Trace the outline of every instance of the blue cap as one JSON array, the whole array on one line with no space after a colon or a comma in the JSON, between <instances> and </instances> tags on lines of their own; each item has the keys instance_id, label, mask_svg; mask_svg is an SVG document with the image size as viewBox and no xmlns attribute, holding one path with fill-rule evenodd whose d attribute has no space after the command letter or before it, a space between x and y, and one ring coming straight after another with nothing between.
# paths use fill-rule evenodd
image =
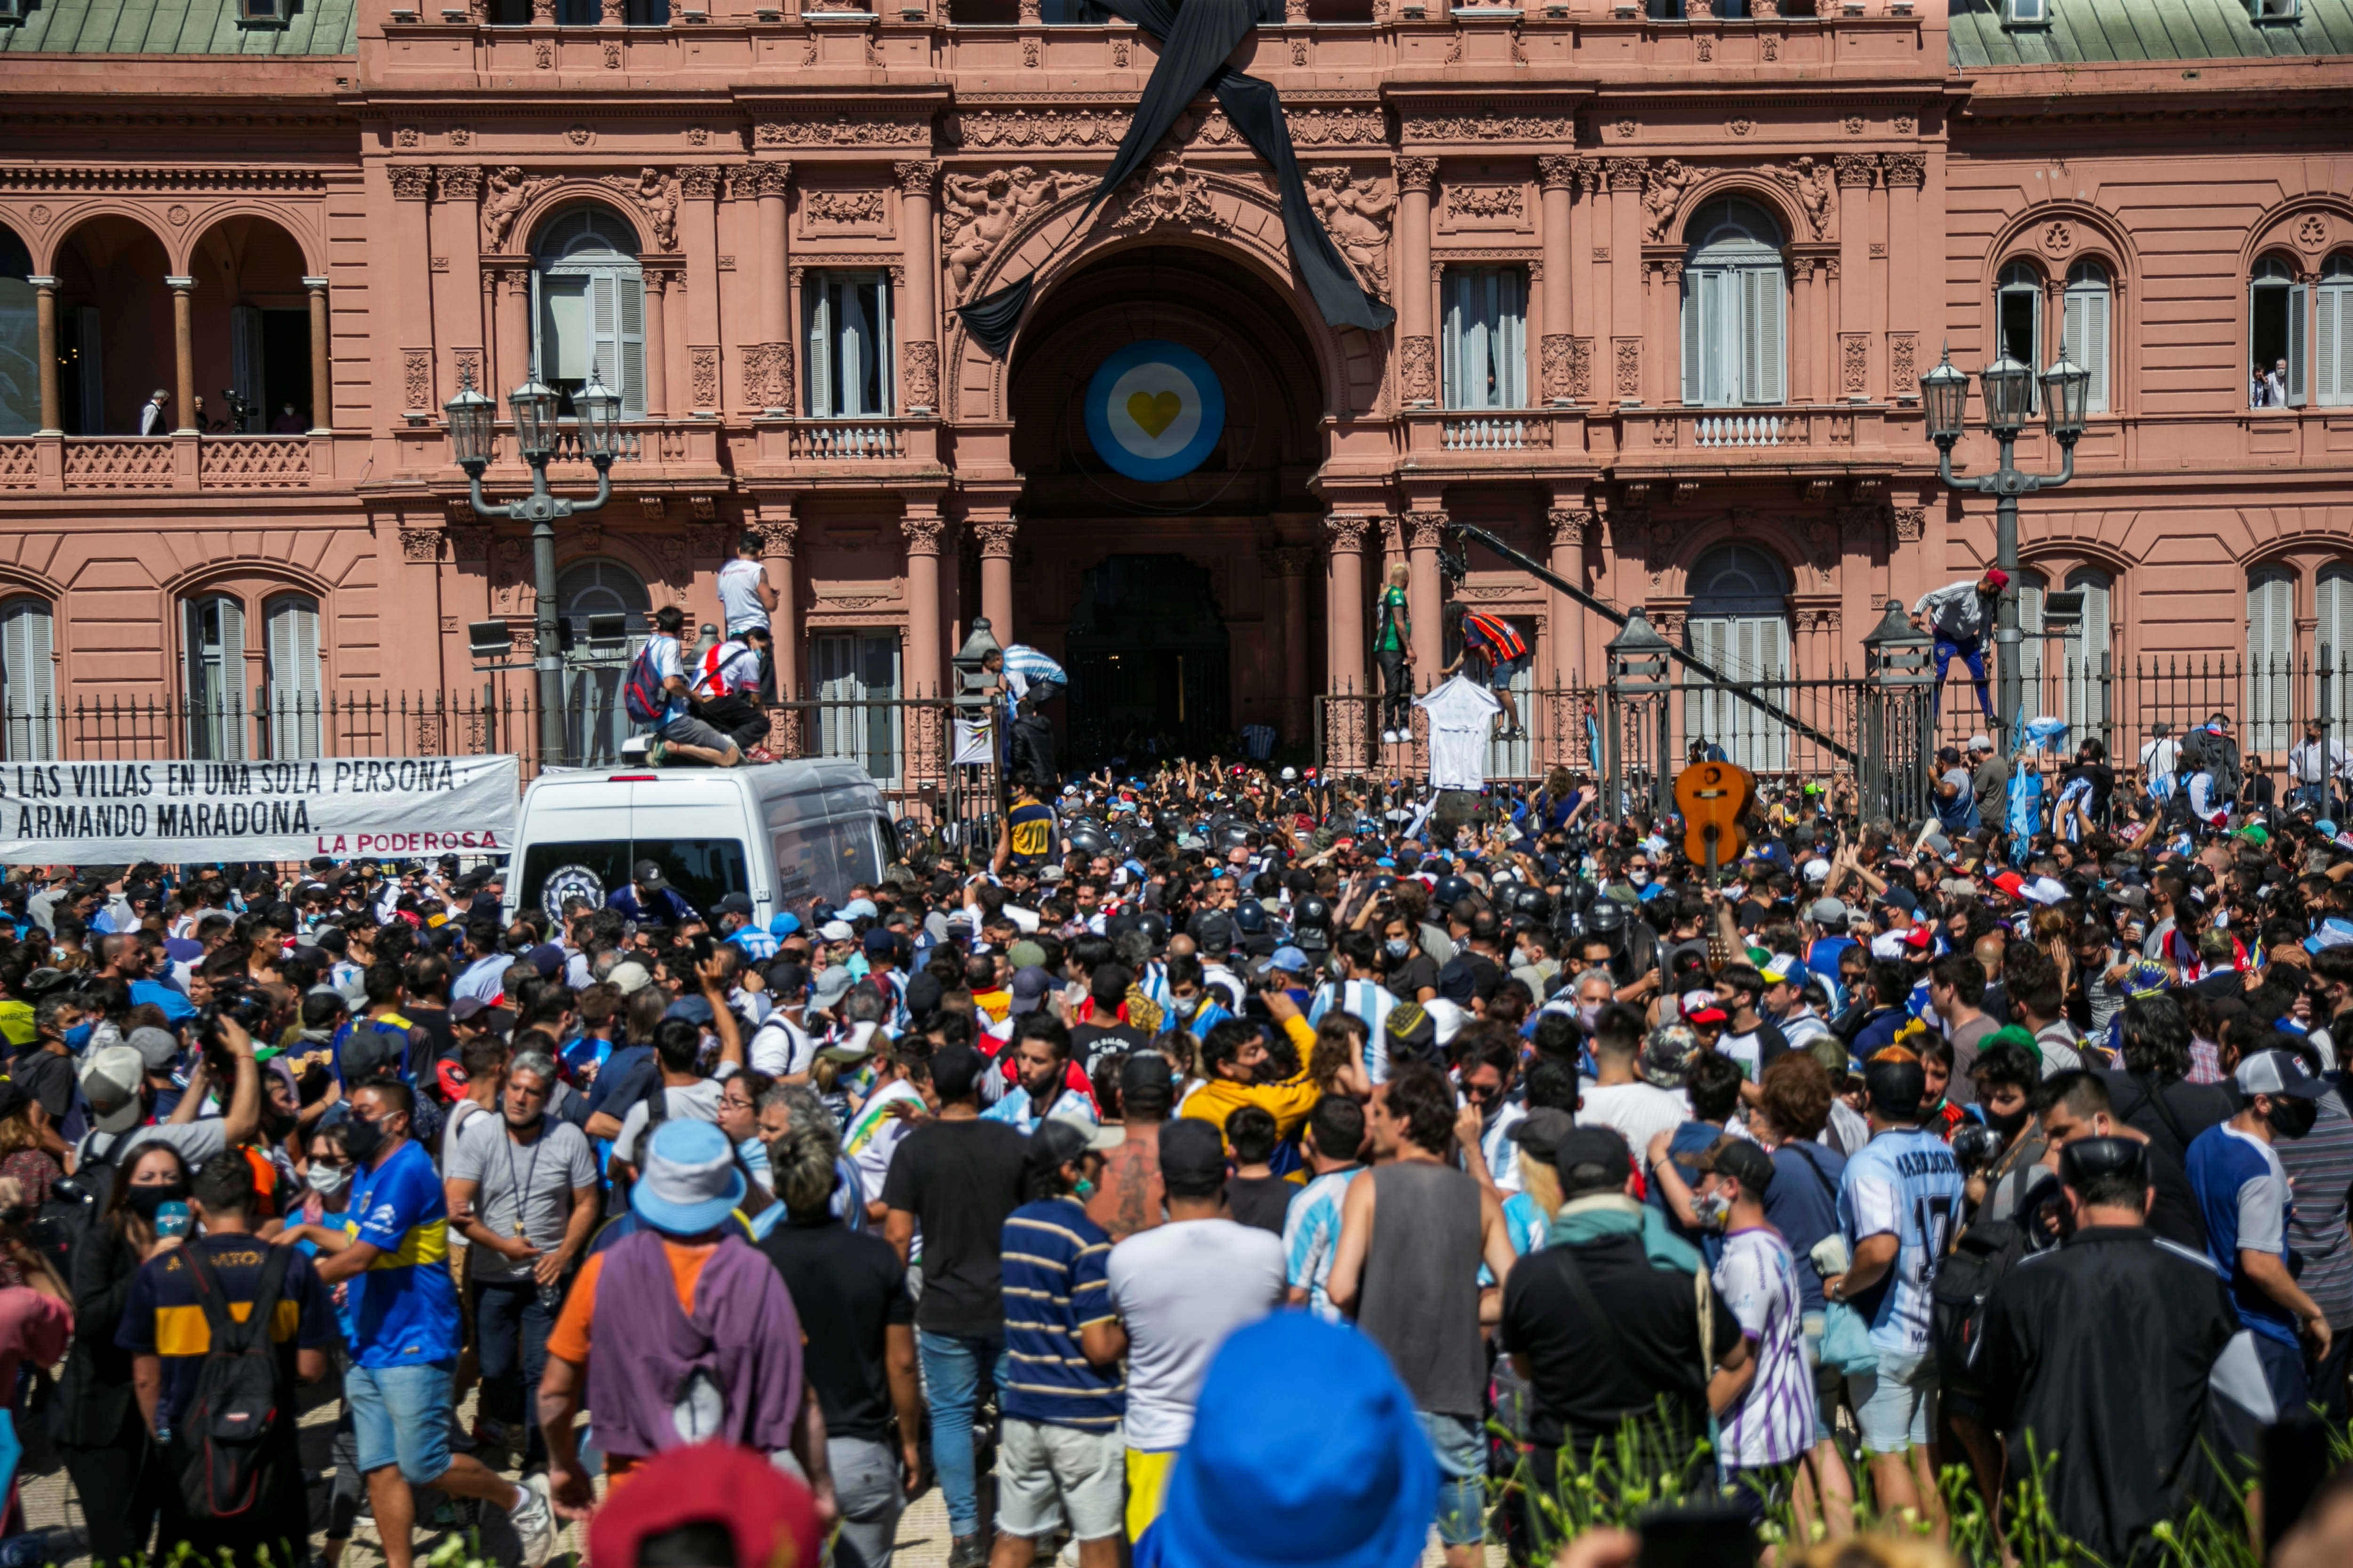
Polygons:
<instances>
[{"instance_id":1,"label":"blue cap","mask_svg":"<svg viewBox=\"0 0 2353 1568\"><path fill-rule=\"evenodd\" d=\"M1437 1464L1409 1396L1381 1350L1362 1333L1301 1312L1281 1312L1231 1334L1210 1364L1197 1403L1192 1436L1171 1469L1160 1517L1136 1547L1135 1568L1411 1568L1420 1558L1439 1486ZM1297 1397L1302 1386L1319 1391L1313 1400Z\"/></svg>"},{"instance_id":2,"label":"blue cap","mask_svg":"<svg viewBox=\"0 0 2353 1568\"><path fill-rule=\"evenodd\" d=\"M800 929L800 920L793 913L787 911L776 914L769 923L768 930L770 934L779 939L797 933Z\"/></svg>"},{"instance_id":3,"label":"blue cap","mask_svg":"<svg viewBox=\"0 0 2353 1568\"><path fill-rule=\"evenodd\" d=\"M1269 960L1270 967L1302 975L1311 973L1314 967L1302 949L1294 945L1286 945L1277 948Z\"/></svg>"},{"instance_id":4,"label":"blue cap","mask_svg":"<svg viewBox=\"0 0 2353 1568\"><path fill-rule=\"evenodd\" d=\"M746 1194L746 1182L725 1134L712 1122L689 1120L665 1121L641 1141L639 1154L640 1178L631 1189L630 1206L638 1218L653 1229L676 1237L697 1237L719 1227Z\"/></svg>"}]
</instances>

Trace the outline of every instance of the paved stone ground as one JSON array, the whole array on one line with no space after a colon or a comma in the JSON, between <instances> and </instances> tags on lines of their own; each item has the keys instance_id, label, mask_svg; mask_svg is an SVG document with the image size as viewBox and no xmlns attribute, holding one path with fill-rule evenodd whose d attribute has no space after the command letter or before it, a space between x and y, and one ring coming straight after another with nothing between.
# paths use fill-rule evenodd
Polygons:
<instances>
[{"instance_id":1,"label":"paved stone ground","mask_svg":"<svg viewBox=\"0 0 2353 1568\"><path fill-rule=\"evenodd\" d=\"M51 1531L51 1561L62 1565L88 1564L83 1507L42 1433L28 1430L21 1496L30 1529ZM936 1487L931 1487L902 1516L894 1568L944 1568L950 1544L944 1500ZM309 1409L301 1421L304 1464L319 1479L312 1489L312 1520L323 1520L330 1462L329 1445L337 1405L331 1400ZM481 1542L492 1556L512 1563L517 1544L502 1516L487 1510L481 1523ZM371 1522L363 1518L343 1562L352 1568L379 1568L383 1559ZM448 1528L431 1529L420 1519L417 1549L419 1561L449 1532ZM585 1529L577 1524L566 1527L558 1549L564 1552L585 1553ZM1502 1547L1491 1543L1485 1550L1486 1568L1503 1568ZM1424 1568L1439 1568L1443 1560L1433 1534ZM323 1539L315 1530L310 1538L314 1551ZM471 1401L462 1414L470 1425ZM23 1426L38 1428L36 1417ZM1074 1552L1063 1562L1075 1564Z\"/></svg>"}]
</instances>

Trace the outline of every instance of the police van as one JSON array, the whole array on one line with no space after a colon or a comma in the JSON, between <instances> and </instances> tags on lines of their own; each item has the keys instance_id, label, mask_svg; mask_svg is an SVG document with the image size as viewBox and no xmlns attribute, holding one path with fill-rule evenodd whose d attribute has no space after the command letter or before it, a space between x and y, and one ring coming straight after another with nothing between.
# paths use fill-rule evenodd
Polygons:
<instances>
[{"instance_id":1,"label":"police van","mask_svg":"<svg viewBox=\"0 0 2353 1568\"><path fill-rule=\"evenodd\" d=\"M635 866L649 860L697 911L707 916L723 896L741 891L752 900L754 924L763 928L779 912L805 918L813 902L842 903L854 884L873 884L897 851L880 787L861 767L845 759L810 759L723 769L548 769L529 784L521 801L504 914L535 906L560 921L565 902L575 896L598 908L630 881Z\"/></svg>"}]
</instances>

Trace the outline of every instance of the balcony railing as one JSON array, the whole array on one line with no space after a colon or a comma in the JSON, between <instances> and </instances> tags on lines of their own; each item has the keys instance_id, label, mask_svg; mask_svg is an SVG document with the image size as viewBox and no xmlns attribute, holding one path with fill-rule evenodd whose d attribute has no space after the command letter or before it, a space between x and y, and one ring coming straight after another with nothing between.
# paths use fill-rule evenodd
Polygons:
<instances>
[{"instance_id":1,"label":"balcony railing","mask_svg":"<svg viewBox=\"0 0 2353 1568\"><path fill-rule=\"evenodd\" d=\"M1702 447L1773 447L1782 445L1785 421L1778 415L1753 416L1704 416L1692 420L1693 445Z\"/></svg>"},{"instance_id":2,"label":"balcony railing","mask_svg":"<svg viewBox=\"0 0 2353 1568\"><path fill-rule=\"evenodd\" d=\"M114 492L174 490L233 491L307 489L321 481L325 448L311 436L187 434L156 437L97 436L34 436L0 438L0 492Z\"/></svg>"},{"instance_id":3,"label":"balcony railing","mask_svg":"<svg viewBox=\"0 0 2353 1568\"><path fill-rule=\"evenodd\" d=\"M64 438L64 481L67 489L114 490L174 488L175 471L174 441L167 437L91 437Z\"/></svg>"},{"instance_id":4,"label":"balcony railing","mask_svg":"<svg viewBox=\"0 0 2353 1568\"><path fill-rule=\"evenodd\" d=\"M840 421L813 420L796 423L791 428L790 455L795 461L878 461L902 458L906 454L904 429L897 424L867 420Z\"/></svg>"},{"instance_id":5,"label":"balcony railing","mask_svg":"<svg viewBox=\"0 0 2353 1568\"><path fill-rule=\"evenodd\" d=\"M1492 450L1522 449L1530 444L1528 421L1516 416L1448 418L1441 426L1441 446L1448 450Z\"/></svg>"}]
</instances>

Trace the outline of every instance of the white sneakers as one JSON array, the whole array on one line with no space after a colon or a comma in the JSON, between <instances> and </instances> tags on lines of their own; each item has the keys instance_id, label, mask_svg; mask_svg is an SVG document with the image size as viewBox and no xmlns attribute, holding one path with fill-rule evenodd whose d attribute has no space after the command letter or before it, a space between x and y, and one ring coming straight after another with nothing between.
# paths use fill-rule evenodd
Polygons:
<instances>
[{"instance_id":1,"label":"white sneakers","mask_svg":"<svg viewBox=\"0 0 2353 1568\"><path fill-rule=\"evenodd\" d=\"M1385 730L1380 736L1384 744L1396 744L1400 742L1401 737L1400 732L1394 730Z\"/></svg>"},{"instance_id":2,"label":"white sneakers","mask_svg":"<svg viewBox=\"0 0 2353 1568\"><path fill-rule=\"evenodd\" d=\"M525 1568L538 1568L555 1555L560 1529L543 1475L533 1475L517 1483L520 1498L508 1512L522 1546L522 1561Z\"/></svg>"}]
</instances>

